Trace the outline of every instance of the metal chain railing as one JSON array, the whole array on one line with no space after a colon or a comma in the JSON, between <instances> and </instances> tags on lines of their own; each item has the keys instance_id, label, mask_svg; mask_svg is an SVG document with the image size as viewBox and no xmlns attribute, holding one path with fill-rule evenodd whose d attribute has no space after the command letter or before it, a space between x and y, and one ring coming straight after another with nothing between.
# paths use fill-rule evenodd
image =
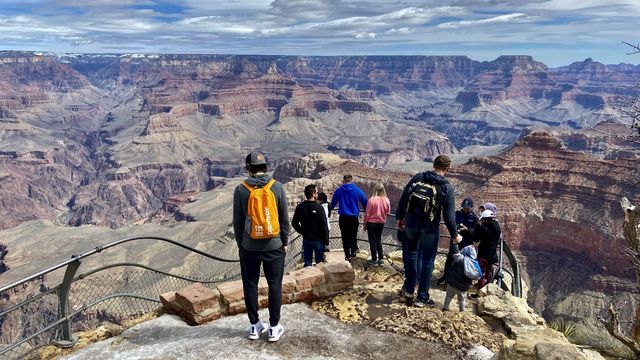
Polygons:
<instances>
[{"instance_id":1,"label":"metal chain railing","mask_svg":"<svg viewBox=\"0 0 640 360\"><path fill-rule=\"evenodd\" d=\"M240 274L239 260L222 258L169 239L157 237L139 237L119 240L96 248L8 285L0 289L0 360L22 358L37 348L52 343L65 347L73 346L76 340L74 333L95 328L105 321L116 323L143 315L158 308L160 294L181 289L197 281L213 289L221 282L238 279ZM200 256L187 271L189 275L182 275L142 264L132 263L114 263L105 265L76 274L82 268L84 259L97 256L105 250L114 249L134 241L151 241L164 243L168 246L186 251L186 255L195 254ZM396 237L395 217L391 216L383 231L383 252L388 253L402 248ZM302 249L301 235L294 233L291 237L285 265L287 270L292 269L301 257ZM511 291L518 297L521 292L518 262L504 242L507 257L511 263L512 281ZM337 221L331 221L331 248L341 248L340 231ZM45 285L44 277L63 271L62 280L55 286L48 289ZM366 232L360 227L358 231L358 242L368 243ZM224 246L236 246L233 242Z\"/></svg>"}]
</instances>

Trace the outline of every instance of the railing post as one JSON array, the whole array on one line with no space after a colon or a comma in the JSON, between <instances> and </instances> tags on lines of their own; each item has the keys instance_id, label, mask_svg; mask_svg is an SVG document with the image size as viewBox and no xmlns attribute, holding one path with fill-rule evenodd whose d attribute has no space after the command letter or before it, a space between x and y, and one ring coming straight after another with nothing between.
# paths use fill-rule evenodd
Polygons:
<instances>
[{"instance_id":1,"label":"railing post","mask_svg":"<svg viewBox=\"0 0 640 360\"><path fill-rule=\"evenodd\" d=\"M514 296L518 297L522 297L522 290L521 279L520 274L519 263L517 259L515 259L515 263L513 267L514 276L513 277L512 291Z\"/></svg>"},{"instance_id":2,"label":"railing post","mask_svg":"<svg viewBox=\"0 0 640 360\"><path fill-rule=\"evenodd\" d=\"M78 259L68 264L66 269L61 287L59 291L59 296L58 319L66 317L68 312L69 300L69 291L77 270L81 264L81 260ZM70 319L65 319L60 325L61 335L60 339L53 342L56 345L63 348L73 347L77 341L77 338L73 336ZM73 255L72 258L77 256Z\"/></svg>"},{"instance_id":3,"label":"railing post","mask_svg":"<svg viewBox=\"0 0 640 360\"><path fill-rule=\"evenodd\" d=\"M498 286L499 288L503 288L503 254L504 250L503 248L504 240L501 234L500 238L499 251L499 258L498 265L499 263L498 270L497 274L498 276Z\"/></svg>"}]
</instances>

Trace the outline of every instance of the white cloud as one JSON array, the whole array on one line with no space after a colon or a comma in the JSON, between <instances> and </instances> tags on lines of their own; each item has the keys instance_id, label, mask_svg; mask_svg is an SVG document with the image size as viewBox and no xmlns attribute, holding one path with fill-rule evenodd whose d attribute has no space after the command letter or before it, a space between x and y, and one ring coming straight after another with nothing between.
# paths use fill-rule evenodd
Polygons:
<instances>
[{"instance_id":1,"label":"white cloud","mask_svg":"<svg viewBox=\"0 0 640 360\"><path fill-rule=\"evenodd\" d=\"M371 32L367 33L359 33L355 35L355 38L358 39L374 39L376 38L376 34Z\"/></svg>"},{"instance_id":2,"label":"white cloud","mask_svg":"<svg viewBox=\"0 0 640 360\"><path fill-rule=\"evenodd\" d=\"M640 1L636 0L550 0L542 3L529 5L528 7L533 8L544 9L548 11L571 11L582 10L597 7L609 8L622 6L634 9L638 12L640 12Z\"/></svg>"},{"instance_id":3,"label":"white cloud","mask_svg":"<svg viewBox=\"0 0 640 360\"><path fill-rule=\"evenodd\" d=\"M386 31L385 34L391 34L389 35L398 34L408 34L412 31L408 28L406 27L402 27L400 28L393 28Z\"/></svg>"},{"instance_id":4,"label":"white cloud","mask_svg":"<svg viewBox=\"0 0 640 360\"><path fill-rule=\"evenodd\" d=\"M452 28L456 28L466 26L483 25L499 23L508 23L525 22L529 22L533 20L533 17L527 16L522 13L511 13L513 14L508 14L487 18L475 20L466 20L451 22L447 22L436 25L439 28L447 29Z\"/></svg>"}]
</instances>

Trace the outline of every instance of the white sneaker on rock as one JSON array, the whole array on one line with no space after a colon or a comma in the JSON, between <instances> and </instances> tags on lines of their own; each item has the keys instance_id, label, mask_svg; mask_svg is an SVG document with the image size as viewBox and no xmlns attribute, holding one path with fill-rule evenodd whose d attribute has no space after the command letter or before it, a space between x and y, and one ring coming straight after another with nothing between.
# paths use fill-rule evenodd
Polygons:
<instances>
[{"instance_id":1,"label":"white sneaker on rock","mask_svg":"<svg viewBox=\"0 0 640 360\"><path fill-rule=\"evenodd\" d=\"M260 335L265 332L267 331L267 326L262 321L258 321L256 324L252 324L249 329L249 333L248 338L251 340L255 340L259 339Z\"/></svg>"},{"instance_id":2,"label":"white sneaker on rock","mask_svg":"<svg viewBox=\"0 0 640 360\"><path fill-rule=\"evenodd\" d=\"M284 330L283 326L279 324L280 325L278 325L274 327L269 326L268 341L270 342L274 342L278 341L284 332Z\"/></svg>"}]
</instances>

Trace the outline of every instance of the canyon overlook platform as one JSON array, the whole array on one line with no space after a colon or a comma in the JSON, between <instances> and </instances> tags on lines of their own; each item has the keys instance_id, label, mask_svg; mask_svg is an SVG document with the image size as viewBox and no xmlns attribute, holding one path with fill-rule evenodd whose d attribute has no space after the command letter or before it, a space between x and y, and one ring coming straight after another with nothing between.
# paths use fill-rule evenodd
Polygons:
<instances>
[{"instance_id":1,"label":"canyon overlook platform","mask_svg":"<svg viewBox=\"0 0 640 360\"><path fill-rule=\"evenodd\" d=\"M129 359L133 358L192 359L241 359L252 358L275 359L396 359L603 359L595 352L578 348L568 342L562 334L545 326L544 320L533 313L524 299L515 297L493 285L482 289L477 300L471 298L465 311L460 313L454 305L449 313L441 310L444 294L443 287L433 287L430 292L436 303L435 308L417 308L405 305L397 295L402 282L400 252L393 252L388 255L389 264L381 267L367 267L365 251L351 264L342 260L342 252L332 250L327 257L327 263L291 271L286 277L283 292L284 301L281 324L285 327L285 333L278 343L268 343L265 336L255 342L246 339L248 321L243 311L242 288L238 280L220 284L215 291L196 284L175 293L163 295L164 311L181 313L187 320L168 313L126 329L106 326L101 332L116 336L88 345L85 339L95 335L96 331L81 335L77 351L46 347L40 353L41 358L64 355L63 359ZM217 319L198 326L188 326L205 318L194 319L193 312L207 313L218 312ZM438 260L434 276L442 271L443 259ZM266 306L263 287L261 287L261 308ZM268 319L267 310L260 310L262 320ZM237 314L223 317L221 312Z\"/></svg>"}]
</instances>

